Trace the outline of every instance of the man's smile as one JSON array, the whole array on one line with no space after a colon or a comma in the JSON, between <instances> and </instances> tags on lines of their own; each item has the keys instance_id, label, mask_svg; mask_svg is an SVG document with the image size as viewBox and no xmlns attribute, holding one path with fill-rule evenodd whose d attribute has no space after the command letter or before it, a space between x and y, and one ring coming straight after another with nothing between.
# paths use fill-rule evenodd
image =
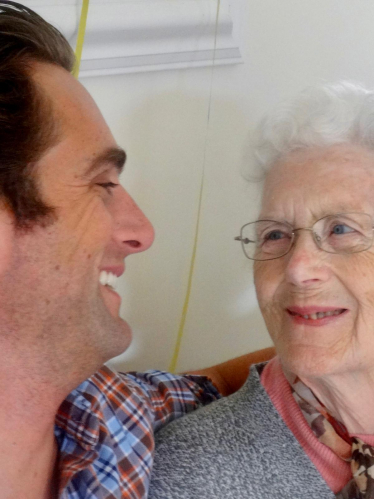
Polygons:
<instances>
[{"instance_id":1,"label":"man's smile","mask_svg":"<svg viewBox=\"0 0 374 499\"><path fill-rule=\"evenodd\" d=\"M101 285L111 287L109 288L116 289L117 281L118 277L114 273L105 271L101 271L100 274L99 281Z\"/></svg>"}]
</instances>

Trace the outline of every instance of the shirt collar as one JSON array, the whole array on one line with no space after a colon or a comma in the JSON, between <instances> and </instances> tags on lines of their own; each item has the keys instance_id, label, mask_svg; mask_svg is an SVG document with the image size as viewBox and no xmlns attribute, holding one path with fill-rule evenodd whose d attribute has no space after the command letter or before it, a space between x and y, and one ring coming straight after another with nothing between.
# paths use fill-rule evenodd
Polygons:
<instances>
[{"instance_id":1,"label":"shirt collar","mask_svg":"<svg viewBox=\"0 0 374 499\"><path fill-rule=\"evenodd\" d=\"M57 433L66 432L85 449L89 451L94 449L98 443L100 426L100 421L103 419L98 401L99 390L98 383L96 379L97 375L105 376L109 380L116 376L116 373L106 366L103 366L100 370L84 382L71 392L61 405L56 415L55 424Z\"/></svg>"}]
</instances>

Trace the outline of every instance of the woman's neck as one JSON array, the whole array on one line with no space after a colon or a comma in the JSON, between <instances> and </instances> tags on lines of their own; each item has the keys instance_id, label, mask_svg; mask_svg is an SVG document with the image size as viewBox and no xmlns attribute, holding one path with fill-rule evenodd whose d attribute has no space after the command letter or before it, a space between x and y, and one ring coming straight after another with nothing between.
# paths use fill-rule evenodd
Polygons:
<instances>
[{"instance_id":1,"label":"woman's neck","mask_svg":"<svg viewBox=\"0 0 374 499\"><path fill-rule=\"evenodd\" d=\"M318 378L314 377L300 377L301 381L311 389L316 397L322 402L332 416L344 424L350 434L374 434L374 371L370 372L359 371L354 373L336 374Z\"/></svg>"}]
</instances>

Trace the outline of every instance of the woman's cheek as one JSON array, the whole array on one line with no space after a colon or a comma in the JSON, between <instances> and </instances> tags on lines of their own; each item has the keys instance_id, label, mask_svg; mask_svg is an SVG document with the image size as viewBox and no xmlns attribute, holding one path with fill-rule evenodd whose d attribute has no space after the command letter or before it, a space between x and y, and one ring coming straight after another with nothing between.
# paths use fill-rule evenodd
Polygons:
<instances>
[{"instance_id":1,"label":"woman's cheek","mask_svg":"<svg viewBox=\"0 0 374 499\"><path fill-rule=\"evenodd\" d=\"M264 314L267 307L276 300L276 296L281 280L281 273L275 269L271 262L255 262L254 269L254 280L257 297L261 309Z\"/></svg>"}]
</instances>

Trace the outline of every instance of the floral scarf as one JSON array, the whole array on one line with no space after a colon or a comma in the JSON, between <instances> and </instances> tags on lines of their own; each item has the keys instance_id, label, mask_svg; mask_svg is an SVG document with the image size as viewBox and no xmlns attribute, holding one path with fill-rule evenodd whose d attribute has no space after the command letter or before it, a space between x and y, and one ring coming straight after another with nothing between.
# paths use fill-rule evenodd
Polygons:
<instances>
[{"instance_id":1,"label":"floral scarf","mask_svg":"<svg viewBox=\"0 0 374 499\"><path fill-rule=\"evenodd\" d=\"M324 405L315 397L313 393L298 377L285 373L287 378L290 383L293 396L313 432L319 441L327 446L343 460L350 462L353 478L336 496L337 499L374 499L374 448L366 444L360 439L356 437L351 437L343 424L333 418L327 411Z\"/></svg>"}]
</instances>

